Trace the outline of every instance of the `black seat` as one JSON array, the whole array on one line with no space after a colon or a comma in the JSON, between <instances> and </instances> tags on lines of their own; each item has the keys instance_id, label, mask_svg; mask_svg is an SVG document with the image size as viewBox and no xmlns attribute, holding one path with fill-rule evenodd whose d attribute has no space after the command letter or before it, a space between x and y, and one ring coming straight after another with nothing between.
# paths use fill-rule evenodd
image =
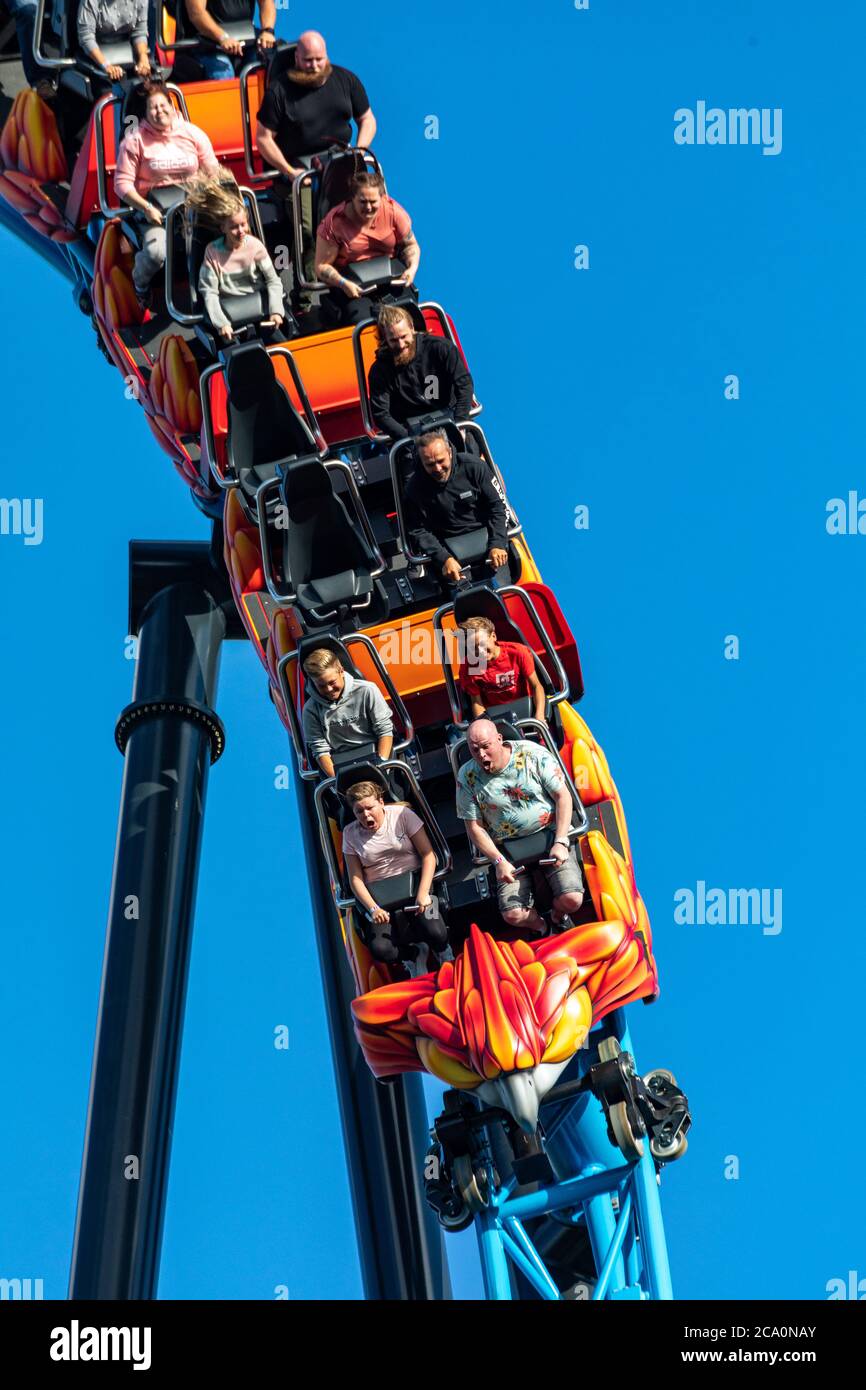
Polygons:
<instances>
[{"instance_id":1,"label":"black seat","mask_svg":"<svg viewBox=\"0 0 866 1390\"><path fill-rule=\"evenodd\" d=\"M292 737L297 751L303 755L306 766L301 765L301 776L310 776L314 763L308 756L303 735L302 716L303 708L315 688L303 668L303 663L313 650L324 648L335 653L345 669L357 680L370 680L353 660L350 642L341 640L334 631L324 630L302 637L293 651L280 662L279 679L292 730ZM414 732L410 716L374 645L362 635L361 642L366 650L375 674L374 682L389 704L394 725L394 742L391 757L396 758L412 741ZM348 759L362 756L366 761L375 760L376 745L372 741L336 755L331 754L335 767ZM295 668L295 683L293 687L288 675L289 668Z\"/></svg>"},{"instance_id":2,"label":"black seat","mask_svg":"<svg viewBox=\"0 0 866 1390\"><path fill-rule=\"evenodd\" d=\"M214 235L213 229L206 226L200 218L188 211L185 217L184 228L186 260L188 277L188 291L191 314L204 313L204 306L199 287L199 277L206 249Z\"/></svg>"},{"instance_id":3,"label":"black seat","mask_svg":"<svg viewBox=\"0 0 866 1390\"><path fill-rule=\"evenodd\" d=\"M522 739L523 735L517 726L508 719L503 717L498 717L492 720L505 742ZM467 763L472 758L467 743L464 739L456 754L456 764L458 769Z\"/></svg>"},{"instance_id":4,"label":"black seat","mask_svg":"<svg viewBox=\"0 0 866 1390\"><path fill-rule=\"evenodd\" d=\"M122 94L119 105L118 126L121 135L131 128L135 128L134 124L145 119L147 100L143 81L137 79L133 81L124 80L122 84Z\"/></svg>"},{"instance_id":5,"label":"black seat","mask_svg":"<svg viewBox=\"0 0 866 1390\"><path fill-rule=\"evenodd\" d=\"M326 151L327 157L322 163L318 178L314 183L313 193L314 201L314 226L321 222L331 209L348 199L352 180L356 174L364 171L366 167L364 156L351 147L335 144Z\"/></svg>"},{"instance_id":6,"label":"black seat","mask_svg":"<svg viewBox=\"0 0 866 1390\"><path fill-rule=\"evenodd\" d=\"M320 783L315 794L316 811L322 843L337 903L341 908L357 903L350 885L345 861L334 851L340 832L355 819L346 797L347 790L358 782L371 782L380 788L386 803L399 802L408 804L419 817L426 831L436 858L434 883L444 882L452 868L452 855L434 814L411 767L401 760L391 758L385 764L360 760L336 770L335 778ZM417 888L416 875L407 873L368 886L377 902L388 910L410 905ZM418 925L423 938L427 938L428 928L420 919ZM443 888L440 893L447 900L447 891ZM359 916L359 926L364 919Z\"/></svg>"},{"instance_id":7,"label":"black seat","mask_svg":"<svg viewBox=\"0 0 866 1390\"><path fill-rule=\"evenodd\" d=\"M280 492L287 516L287 525L281 530L284 537L283 576L295 593L297 604L318 624L369 606L373 598L375 558L358 525L350 516L342 499L335 494L331 474L318 458L307 458L286 466Z\"/></svg>"},{"instance_id":8,"label":"black seat","mask_svg":"<svg viewBox=\"0 0 866 1390\"><path fill-rule=\"evenodd\" d=\"M447 538L444 542L445 547L463 567L470 567L482 561L486 555L489 548L489 535L486 527L482 527L475 530Z\"/></svg>"},{"instance_id":9,"label":"black seat","mask_svg":"<svg viewBox=\"0 0 866 1390\"><path fill-rule=\"evenodd\" d=\"M532 868L541 859L549 856L556 835L555 827L551 827L527 836L510 838L500 843L499 847L504 855L514 864Z\"/></svg>"},{"instance_id":10,"label":"black seat","mask_svg":"<svg viewBox=\"0 0 866 1390\"><path fill-rule=\"evenodd\" d=\"M237 478L246 502L251 505L262 483L276 478L278 466L308 455L313 448L309 433L276 375L271 357L260 342L250 342L235 346L225 353L228 401L227 464Z\"/></svg>"},{"instance_id":11,"label":"black seat","mask_svg":"<svg viewBox=\"0 0 866 1390\"><path fill-rule=\"evenodd\" d=\"M297 44L293 42L276 45L265 58L266 67L265 76L265 89L286 71L294 66L294 62Z\"/></svg>"}]
</instances>

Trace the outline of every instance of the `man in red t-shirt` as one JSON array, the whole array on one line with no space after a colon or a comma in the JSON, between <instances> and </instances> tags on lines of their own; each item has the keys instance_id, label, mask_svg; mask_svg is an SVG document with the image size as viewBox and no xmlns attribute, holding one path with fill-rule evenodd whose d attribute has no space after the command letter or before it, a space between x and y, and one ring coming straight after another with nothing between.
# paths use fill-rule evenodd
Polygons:
<instances>
[{"instance_id":1,"label":"man in red t-shirt","mask_svg":"<svg viewBox=\"0 0 866 1390\"><path fill-rule=\"evenodd\" d=\"M546 699L544 689L536 673L534 656L529 647L521 643L506 641L498 642L494 625L488 618L471 617L459 625L466 636L466 658L460 664L458 683L469 699L473 718L480 718L486 711L527 696L532 700L534 718L544 721L546 717Z\"/></svg>"}]
</instances>

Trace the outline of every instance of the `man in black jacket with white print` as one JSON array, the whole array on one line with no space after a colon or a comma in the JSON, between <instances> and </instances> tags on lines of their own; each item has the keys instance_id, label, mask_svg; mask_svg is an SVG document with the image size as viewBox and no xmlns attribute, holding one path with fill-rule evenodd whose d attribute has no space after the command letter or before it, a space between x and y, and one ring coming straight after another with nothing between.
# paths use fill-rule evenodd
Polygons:
<instances>
[{"instance_id":1,"label":"man in black jacket with white print","mask_svg":"<svg viewBox=\"0 0 866 1390\"><path fill-rule=\"evenodd\" d=\"M461 564L447 548L449 541L483 528L487 530L487 559L495 572L507 563L507 521L505 504L484 461L453 448L444 429L438 428L418 436L415 443L417 466L405 489L405 519L413 552L429 554L433 567L452 584L461 578Z\"/></svg>"}]
</instances>

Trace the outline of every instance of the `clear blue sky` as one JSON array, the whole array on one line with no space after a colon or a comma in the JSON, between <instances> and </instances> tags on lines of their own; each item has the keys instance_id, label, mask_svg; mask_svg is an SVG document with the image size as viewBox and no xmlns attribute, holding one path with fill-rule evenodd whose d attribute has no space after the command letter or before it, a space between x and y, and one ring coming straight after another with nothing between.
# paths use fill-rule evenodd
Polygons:
<instances>
[{"instance_id":1,"label":"clear blue sky","mask_svg":"<svg viewBox=\"0 0 866 1390\"><path fill-rule=\"evenodd\" d=\"M376 143L393 194L411 211L423 252L419 286L454 314L485 409L483 421L541 569L575 627L587 685L582 711L608 754L626 805L638 878L653 924L663 992L657 1005L630 1011L638 1067L671 1067L691 1097L695 1123L686 1160L665 1172L662 1195L677 1296L824 1298L826 1281L863 1266L863 1216L854 1202L865 1126L852 1083L861 1048L858 995L864 965L857 867L863 838L866 537L826 534L827 500L863 488L862 387L864 348L862 57L866 23L861 6L705 0L699 5L618 3L442 3L381 11L340 1L278 12L280 34L323 27L335 58L363 75L381 128ZM72 1236L122 764L111 735L134 674L124 655L128 538L204 538L205 526L58 278L5 233L4 453L1 496L44 498L44 543L0 536L1 711L4 734L0 1004L5 1041L0 1128L0 1276L44 1278L46 1296L64 1296ZM289 756L254 654L236 643L225 650L218 703L229 745L210 782L160 1286L162 1297L270 1298L280 1283L297 1299L361 1295L317 959L299 866L294 794L274 789L274 768ZM770 158L755 147L675 146L674 110L707 106L783 109L783 152ZM709 886L781 888L784 927L677 925L673 894L702 880ZM457 1292L478 1296L472 1235L450 1240ZM226 852L253 843L263 872ZM278 1023L291 1029L287 1054L271 1046ZM590 270L572 268L576 244L589 245ZM440 140L424 140L424 118L439 116ZM740 637L740 660L723 659L728 634ZM724 399L724 378L739 376L740 400ZM575 505L589 506L589 530L574 529ZM739 1180L724 1180L727 1156L739 1157Z\"/></svg>"}]
</instances>

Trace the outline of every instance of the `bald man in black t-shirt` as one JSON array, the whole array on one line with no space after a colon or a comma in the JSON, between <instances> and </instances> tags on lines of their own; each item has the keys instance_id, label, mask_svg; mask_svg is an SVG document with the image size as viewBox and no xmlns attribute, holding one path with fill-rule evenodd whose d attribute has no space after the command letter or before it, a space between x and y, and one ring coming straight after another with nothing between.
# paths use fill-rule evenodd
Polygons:
<instances>
[{"instance_id":1,"label":"bald man in black t-shirt","mask_svg":"<svg viewBox=\"0 0 866 1390\"><path fill-rule=\"evenodd\" d=\"M290 180L296 178L305 169L299 158L322 152L335 142L352 143L352 121L358 127L354 145L370 147L377 128L366 91L360 79L347 69L330 63L324 38L315 31L305 31L297 41L294 67L283 72L269 85L257 117L257 148L263 160ZM302 194L302 220L308 252L305 258L305 272L308 279L314 278L313 264L315 244L311 191L308 183Z\"/></svg>"},{"instance_id":2,"label":"bald man in black t-shirt","mask_svg":"<svg viewBox=\"0 0 866 1390\"><path fill-rule=\"evenodd\" d=\"M330 63L324 38L315 31L306 31L297 42L294 67L281 74L269 85L257 117L257 147L263 159L291 179L303 171L303 166L295 162L299 156L307 156L323 151L336 141L352 143L351 121L357 125L356 145L369 147L376 132L376 124L365 89L359 78L348 70Z\"/></svg>"}]
</instances>

